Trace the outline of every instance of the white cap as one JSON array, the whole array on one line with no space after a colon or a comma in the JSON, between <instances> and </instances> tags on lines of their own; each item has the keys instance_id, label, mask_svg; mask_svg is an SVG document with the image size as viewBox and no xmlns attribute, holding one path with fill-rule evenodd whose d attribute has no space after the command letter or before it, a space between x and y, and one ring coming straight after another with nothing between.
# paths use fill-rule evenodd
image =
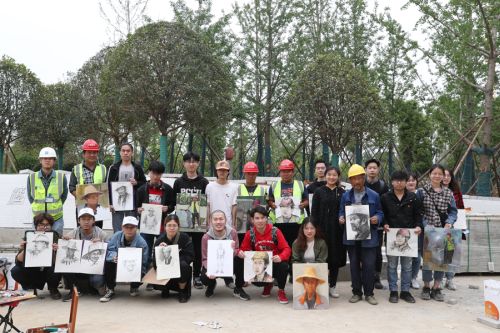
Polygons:
<instances>
[{"instance_id":1,"label":"white cap","mask_svg":"<svg viewBox=\"0 0 500 333\"><path fill-rule=\"evenodd\" d=\"M123 219L122 226L127 225L129 225L138 226L138 222L137 218L136 218L132 216L127 216Z\"/></svg>"},{"instance_id":2,"label":"white cap","mask_svg":"<svg viewBox=\"0 0 500 333\"><path fill-rule=\"evenodd\" d=\"M95 218L95 215L93 209L86 207L88 208L84 208L80 209L79 213L78 214L78 218L82 217L84 215L90 215Z\"/></svg>"},{"instance_id":3,"label":"white cap","mask_svg":"<svg viewBox=\"0 0 500 333\"><path fill-rule=\"evenodd\" d=\"M41 149L39 154L39 158L57 158L57 155L54 149L50 147L45 147Z\"/></svg>"}]
</instances>

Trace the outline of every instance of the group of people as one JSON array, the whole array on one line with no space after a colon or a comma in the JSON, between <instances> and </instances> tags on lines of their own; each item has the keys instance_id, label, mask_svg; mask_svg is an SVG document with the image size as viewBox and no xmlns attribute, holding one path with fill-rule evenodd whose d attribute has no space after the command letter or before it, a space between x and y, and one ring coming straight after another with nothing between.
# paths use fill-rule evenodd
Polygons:
<instances>
[{"instance_id":1,"label":"group of people","mask_svg":"<svg viewBox=\"0 0 500 333\"><path fill-rule=\"evenodd\" d=\"M284 160L279 164L280 178L267 189L256 182L259 167L253 162L246 163L243 169L246 182L236 185L229 181L230 164L224 160L216 164L217 180L211 183L197 172L201 157L190 151L183 156L184 173L170 186L160 179L166 168L161 162L153 161L149 164L147 181L142 167L132 161L133 147L128 142L120 147L121 159L107 170L98 160L99 146L94 140L87 140L83 145L83 161L72 169L68 191L75 195L78 184L97 184L127 181L133 185L134 209L129 211L115 211L110 195L110 209L112 213L113 235L109 236L102 228L102 221L96 221L97 205L88 200L86 206L78 211L78 227L65 235L62 206L67 196L68 188L64 174L53 169L57 156L52 148L43 148L40 152L41 169L28 177L28 196L32 205L35 231L55 231L53 251L57 251L57 238L90 240L108 243L103 275L55 273L54 267L24 268L25 240L21 244L11 276L26 289L42 289L47 283L52 299L71 300L73 287L98 294L101 302L109 302L115 294L118 249L124 247L142 248L142 277L152 267L156 268L155 246L179 245L180 277L171 279L166 285L147 283L146 290L160 290L162 298L169 298L171 291L176 291L179 303L186 303L191 295L191 287L205 290L205 297L213 297L218 279L207 271L208 241L213 240L230 240L234 251L234 275L223 278L225 285L233 290L234 297L249 301L243 274L245 251L272 251L272 258L254 256L263 268L272 265L274 282L268 281L262 269L252 284L263 287L262 297L269 297L275 284L278 288L277 297L280 303L288 303L285 287L289 275L291 280L293 263L328 263L330 297L339 298L336 287L339 271L349 256L352 290L351 304L364 299L373 306L378 303L374 296L374 289L381 289L382 251L384 232L389 233L392 228L411 228L422 240L423 226L451 228L457 217L457 207L464 206L452 173L438 165L431 166L429 175L430 183L418 189L416 175L402 171L395 171L391 176L390 187L379 178L380 162L375 159L368 160L364 166L354 164L349 169L347 178L353 188L345 190L340 181L341 171L320 160L315 163L316 179L306 187L303 182L294 179L295 164L289 160ZM387 256L387 272L391 302L398 302L399 298L407 302L415 303L409 288L420 288L416 279L420 268L423 241L420 241L418 258ZM209 223L206 232L181 232L179 218L174 212L178 193L207 194ZM367 205L369 209L369 239L348 240L346 236L346 205ZM255 206L250 212L251 221L246 231L238 233L235 229L237 198L242 196L265 196L268 204ZM140 233L139 217L145 204L162 205L162 223L159 235ZM422 276L424 283L421 298L443 301L442 288L443 272L424 270ZM321 306L322 298L305 295L298 301L313 307ZM310 272L298 279L302 283L325 282ZM294 216L279 205L287 201L293 202L296 212ZM62 278L70 291L63 297L57 288ZM130 283L130 296L137 296L141 283ZM447 273L446 287L454 290L453 275ZM399 294L397 267L401 264L401 281Z\"/></svg>"}]
</instances>

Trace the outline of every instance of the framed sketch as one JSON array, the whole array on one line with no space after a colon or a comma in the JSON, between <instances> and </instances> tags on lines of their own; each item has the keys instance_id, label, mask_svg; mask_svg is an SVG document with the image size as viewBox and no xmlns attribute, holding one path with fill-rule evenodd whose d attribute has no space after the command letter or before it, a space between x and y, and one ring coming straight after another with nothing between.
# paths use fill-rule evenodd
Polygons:
<instances>
[{"instance_id":1,"label":"framed sketch","mask_svg":"<svg viewBox=\"0 0 500 333\"><path fill-rule=\"evenodd\" d=\"M178 193L177 196L176 207L175 211L180 221L180 230L187 232L206 232L207 228L207 211L208 202L205 194L193 193Z\"/></svg>"},{"instance_id":2,"label":"framed sketch","mask_svg":"<svg viewBox=\"0 0 500 333\"><path fill-rule=\"evenodd\" d=\"M345 219L346 221L346 240L367 240L371 239L370 221L369 206L367 205L350 205L345 207L345 211L346 215Z\"/></svg>"},{"instance_id":3,"label":"framed sketch","mask_svg":"<svg viewBox=\"0 0 500 333\"><path fill-rule=\"evenodd\" d=\"M211 275L219 277L228 277L233 276L233 265L234 251L232 247L232 240L208 240L207 259L207 275Z\"/></svg>"},{"instance_id":4,"label":"framed sketch","mask_svg":"<svg viewBox=\"0 0 500 333\"><path fill-rule=\"evenodd\" d=\"M134 248L128 247L126 248L119 248L118 250L117 267L116 282L141 282L142 254L142 248Z\"/></svg>"},{"instance_id":5,"label":"framed sketch","mask_svg":"<svg viewBox=\"0 0 500 333\"><path fill-rule=\"evenodd\" d=\"M293 308L297 310L303 310L326 309L329 307L328 283L328 263L306 263L302 264L293 264Z\"/></svg>"},{"instance_id":6,"label":"framed sketch","mask_svg":"<svg viewBox=\"0 0 500 333\"><path fill-rule=\"evenodd\" d=\"M156 278L159 280L169 279L176 278L180 278L180 269L179 252L178 245L172 245L168 246L159 246L155 247L155 259L157 268L156 271Z\"/></svg>"},{"instance_id":7,"label":"framed sketch","mask_svg":"<svg viewBox=\"0 0 500 333\"><path fill-rule=\"evenodd\" d=\"M275 204L276 204L275 215L276 213L276 223L295 223L299 222L300 218L300 198L296 197L286 196L278 199Z\"/></svg>"},{"instance_id":8,"label":"framed sketch","mask_svg":"<svg viewBox=\"0 0 500 333\"><path fill-rule=\"evenodd\" d=\"M143 204L142 207L144 209L141 214L140 221L140 232L146 234L159 235L162 221L161 222L162 214L162 206L154 204Z\"/></svg>"},{"instance_id":9,"label":"framed sketch","mask_svg":"<svg viewBox=\"0 0 500 333\"><path fill-rule=\"evenodd\" d=\"M82 273L99 275L103 275L104 273L105 258L108 244L104 242L100 242L84 241L83 246L81 261Z\"/></svg>"},{"instance_id":10,"label":"framed sketch","mask_svg":"<svg viewBox=\"0 0 500 333\"><path fill-rule=\"evenodd\" d=\"M460 269L460 264L462 249L461 239L462 235L462 230L430 227L426 227L424 235L423 256L423 268L427 270L431 270L449 272L456 272Z\"/></svg>"},{"instance_id":11,"label":"framed sketch","mask_svg":"<svg viewBox=\"0 0 500 333\"><path fill-rule=\"evenodd\" d=\"M237 196L236 228L237 233L244 233L251 227L251 222L250 211L254 208L258 206L266 207L266 201L264 196Z\"/></svg>"},{"instance_id":12,"label":"framed sketch","mask_svg":"<svg viewBox=\"0 0 500 333\"><path fill-rule=\"evenodd\" d=\"M414 233L416 229L410 228L390 228L389 232L386 232L387 241L386 246L387 255L393 256L414 257L418 257L418 235Z\"/></svg>"},{"instance_id":13,"label":"framed sketch","mask_svg":"<svg viewBox=\"0 0 500 333\"><path fill-rule=\"evenodd\" d=\"M244 261L244 281L249 282L273 282L272 269L272 251L246 251Z\"/></svg>"},{"instance_id":14,"label":"framed sketch","mask_svg":"<svg viewBox=\"0 0 500 333\"><path fill-rule=\"evenodd\" d=\"M58 248L56 256L55 272L60 273L81 273L82 269L80 265L82 248L83 246L83 241L74 239L67 240L63 239L58 239Z\"/></svg>"},{"instance_id":15,"label":"framed sketch","mask_svg":"<svg viewBox=\"0 0 500 333\"><path fill-rule=\"evenodd\" d=\"M27 231L25 234L26 243L25 248L25 258L24 263L25 267L48 267L52 266L53 255L53 251L52 246L54 240L54 236L53 232L47 232Z\"/></svg>"},{"instance_id":16,"label":"framed sketch","mask_svg":"<svg viewBox=\"0 0 500 333\"><path fill-rule=\"evenodd\" d=\"M129 182L111 182L112 195L113 207L115 211L129 211L134 209L133 198L133 185Z\"/></svg>"},{"instance_id":17,"label":"framed sketch","mask_svg":"<svg viewBox=\"0 0 500 333\"><path fill-rule=\"evenodd\" d=\"M109 206L109 201L108 186L106 182L101 184L78 184L76 187L76 204L79 209L86 206L93 208L98 206L108 208Z\"/></svg>"}]
</instances>

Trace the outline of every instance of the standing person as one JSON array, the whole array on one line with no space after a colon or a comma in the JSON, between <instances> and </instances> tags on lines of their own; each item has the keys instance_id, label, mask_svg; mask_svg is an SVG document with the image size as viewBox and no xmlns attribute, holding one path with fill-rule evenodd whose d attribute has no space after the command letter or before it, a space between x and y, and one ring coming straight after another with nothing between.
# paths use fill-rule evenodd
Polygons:
<instances>
[{"instance_id":1,"label":"standing person","mask_svg":"<svg viewBox=\"0 0 500 333\"><path fill-rule=\"evenodd\" d=\"M385 232L396 232L391 228L408 228L415 229L415 235L410 235L410 237L418 237L422 230L422 208L421 203L416 194L407 190L406 185L408 174L403 171L395 171L391 176L391 180L392 190L382 195L381 200L382 209L384 214L384 228ZM409 303L415 303L415 300L411 294L410 289L412 274L412 257L396 256L387 255L387 259L388 263L387 270L390 293L389 301L397 304L399 297ZM397 269L399 260L401 263L401 292L398 298L398 274Z\"/></svg>"},{"instance_id":2,"label":"standing person","mask_svg":"<svg viewBox=\"0 0 500 333\"><path fill-rule=\"evenodd\" d=\"M165 167L162 162L156 161L152 161L149 166L148 173L150 179L137 190L136 204L139 217L144 210L143 204L149 204L160 205L162 210L160 233L157 235L140 233L148 245L148 266L150 265L153 251L153 245L155 242L155 238L165 231L163 222L169 213L171 213L174 209L176 202L175 195L172 187L161 180L161 177L165 170ZM149 290L153 289L149 285Z\"/></svg>"},{"instance_id":3,"label":"standing person","mask_svg":"<svg viewBox=\"0 0 500 333\"><path fill-rule=\"evenodd\" d=\"M430 183L423 187L423 223L426 228L443 227L447 229L451 228L457 217L457 211L453 194L450 189L442 185L442 183L445 173L444 167L438 164L435 164L430 167L429 174ZM435 271L423 269L422 274L424 285L421 297L424 300L429 300L432 298L437 301L444 301L440 286L444 273L441 271ZM434 280L433 286L431 289L430 284Z\"/></svg>"},{"instance_id":4,"label":"standing person","mask_svg":"<svg viewBox=\"0 0 500 333\"><path fill-rule=\"evenodd\" d=\"M326 162L320 159L315 161L315 175L316 177L314 181L307 186L306 191L308 195L308 199L310 194L314 195L315 191L322 186L326 185L326 176L325 178L327 166ZM308 215L311 215L309 210L309 206L305 208L308 213Z\"/></svg>"},{"instance_id":5,"label":"standing person","mask_svg":"<svg viewBox=\"0 0 500 333\"><path fill-rule=\"evenodd\" d=\"M451 169L446 168L444 177L442 182L443 186L448 187L452 191L457 209L464 209L463 197L461 192L460 187ZM445 273L446 279L445 288L452 290L456 290L456 286L453 280L454 276L455 276L455 272L450 271Z\"/></svg>"},{"instance_id":6,"label":"standing person","mask_svg":"<svg viewBox=\"0 0 500 333\"><path fill-rule=\"evenodd\" d=\"M418 256L413 258L412 259L412 275L411 288L415 289L419 289L420 285L417 280L419 271L420 271L422 253L423 251L423 246L424 232L420 232L418 240ZM418 189L418 175L411 171L408 175L408 180L406 184L406 189L410 192L415 193L417 198L420 202L421 207L422 206L423 196L423 189Z\"/></svg>"},{"instance_id":7,"label":"standing person","mask_svg":"<svg viewBox=\"0 0 500 333\"><path fill-rule=\"evenodd\" d=\"M256 163L250 161L245 164L243 168L243 172L245 180L245 184L240 184L238 188L238 196L265 196L266 194L264 187L256 183L256 179L259 171L258 167Z\"/></svg>"},{"instance_id":8,"label":"standing person","mask_svg":"<svg viewBox=\"0 0 500 333\"><path fill-rule=\"evenodd\" d=\"M208 180L201 175L198 174L198 169L200 162L200 156L197 154L192 152L188 152L183 155L183 166L185 170L181 177L177 178L174 183L174 187L173 187L175 195L182 193L187 193L191 195L205 194L205 190L208 184ZM201 239L204 233L196 232L190 232L189 235L192 238L195 254L193 262L193 286L198 289L202 289L204 287L200 277L201 263Z\"/></svg>"},{"instance_id":9,"label":"standing person","mask_svg":"<svg viewBox=\"0 0 500 333\"><path fill-rule=\"evenodd\" d=\"M365 169L361 166L357 164L353 164L348 171L348 178L353 188L342 195L339 213L339 224L346 224L346 205L369 205L371 239L361 240L347 240L345 228L344 231L343 242L347 249L349 256L353 296L348 302L354 303L359 302L362 298L364 292L365 298L368 303L374 305L378 304L373 293L375 278L375 270L376 254L379 240L377 230L383 219L383 213L381 207L379 195L374 191L365 186Z\"/></svg>"},{"instance_id":10,"label":"standing person","mask_svg":"<svg viewBox=\"0 0 500 333\"><path fill-rule=\"evenodd\" d=\"M260 205L251 210L251 216L254 222L254 226L246 233L238 254L239 258L244 259L245 255L244 251L272 251L273 277L277 280L278 288L278 301L282 304L288 304L288 299L285 292L286 279L289 269L288 262L290 258L291 250L281 231L277 228L268 223L268 214L266 209ZM261 297L270 297L273 286L273 282L256 282L255 285L264 287Z\"/></svg>"},{"instance_id":11,"label":"standing person","mask_svg":"<svg viewBox=\"0 0 500 333\"><path fill-rule=\"evenodd\" d=\"M97 142L92 139L88 139L83 143L82 148L83 162L76 165L72 169L70 177L69 190L72 195L76 197L76 189L77 185L88 184L100 184L106 182L106 167L98 162L98 155L100 147Z\"/></svg>"},{"instance_id":12,"label":"standing person","mask_svg":"<svg viewBox=\"0 0 500 333\"><path fill-rule=\"evenodd\" d=\"M159 246L164 247L172 245L178 245L180 266L180 277L171 279L168 282L165 286L155 286L162 290L161 297L167 299L170 295L170 290L174 290L178 291L178 301L181 303L187 303L191 295L190 281L192 274L191 266L194 256L194 251L193 244L190 237L185 233L179 231L180 223L178 216L174 214L169 214L164 220L164 226L165 232L160 235L157 239L154 246ZM154 258L153 263L156 270L156 258ZM154 250L152 255L155 255Z\"/></svg>"},{"instance_id":13,"label":"standing person","mask_svg":"<svg viewBox=\"0 0 500 333\"><path fill-rule=\"evenodd\" d=\"M331 297L338 299L339 295L336 289L336 284L340 267L346 266L346 250L343 244L344 225L339 223L339 209L342 196L345 191L340 185L340 170L336 167L328 167L326 170L326 184L320 187L315 191L312 204L311 217L314 224L324 231L328 247L329 287L329 293Z\"/></svg>"},{"instance_id":14,"label":"standing person","mask_svg":"<svg viewBox=\"0 0 500 333\"><path fill-rule=\"evenodd\" d=\"M213 296L216 285L216 277L207 274L208 250L208 242L211 240L231 240L233 245L234 253L233 251L234 261L233 259L234 274L236 277L236 284L233 293L234 296L246 301L250 300L250 298L244 290L243 287L244 283L243 270L243 261L237 257L239 250L239 243L238 236L235 230L228 225L226 221L226 217L224 212L220 210L215 210L211 212L210 221L210 226L208 232L202 236L202 264L201 277L202 281L207 287L204 296L209 297Z\"/></svg>"},{"instance_id":15,"label":"standing person","mask_svg":"<svg viewBox=\"0 0 500 333\"><path fill-rule=\"evenodd\" d=\"M366 180L366 186L377 193L381 196L385 193L387 193L389 189L387 185L383 180L379 178L380 170L380 161L373 158L365 162ZM376 255L375 274L375 289L383 289L384 287L381 281L381 274L383 261L382 252L382 248L384 237L383 228L381 227L378 231L379 246L378 246Z\"/></svg>"},{"instance_id":16,"label":"standing person","mask_svg":"<svg viewBox=\"0 0 500 333\"><path fill-rule=\"evenodd\" d=\"M27 181L27 191L28 199L31 205L33 216L43 213L49 214L54 218L54 222L52 226L52 230L58 233L61 238L64 228L63 209L63 205L67 197L68 191L68 186L66 178L63 172L54 170L54 168L57 157L55 150L50 147L45 147L40 150L39 159L41 166L40 170L29 175Z\"/></svg>"},{"instance_id":17,"label":"standing person","mask_svg":"<svg viewBox=\"0 0 500 333\"><path fill-rule=\"evenodd\" d=\"M142 249L141 272L141 278L145 275L147 267L148 257L147 258L148 247L145 241L137 232L138 222L137 218L130 216L125 216L122 225L122 230L115 233L110 239L108 243L104 273L107 290L106 294L100 298L100 302L109 302L115 295L114 289L116 285L117 262L118 258L118 249L128 247ZM130 285L130 296L134 297L139 295L138 289L142 283L138 282L132 282Z\"/></svg>"},{"instance_id":18,"label":"standing person","mask_svg":"<svg viewBox=\"0 0 500 333\"><path fill-rule=\"evenodd\" d=\"M113 207L111 184L113 182L130 182L133 186L133 195L135 199L137 189L143 185L146 181L143 169L140 165L132 161L133 153L133 146L129 143L123 143L120 148L120 161L110 166L107 179L109 192L110 209L112 213L112 223L114 232L121 230L122 222L125 216L136 216L136 211L135 209L128 211L115 211ZM135 207L135 200L134 205Z\"/></svg>"}]
</instances>

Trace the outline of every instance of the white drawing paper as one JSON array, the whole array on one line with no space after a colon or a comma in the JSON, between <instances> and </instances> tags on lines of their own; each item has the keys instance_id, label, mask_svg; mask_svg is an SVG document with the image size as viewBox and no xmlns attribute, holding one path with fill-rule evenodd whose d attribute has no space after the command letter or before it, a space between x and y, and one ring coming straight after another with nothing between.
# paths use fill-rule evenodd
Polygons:
<instances>
[{"instance_id":1,"label":"white drawing paper","mask_svg":"<svg viewBox=\"0 0 500 333\"><path fill-rule=\"evenodd\" d=\"M53 253L52 246L54 237L52 232L38 232L35 231L31 232L26 232L25 259L24 261L25 267L48 267L52 266Z\"/></svg>"},{"instance_id":2,"label":"white drawing paper","mask_svg":"<svg viewBox=\"0 0 500 333\"><path fill-rule=\"evenodd\" d=\"M272 251L246 251L244 261L244 281L249 282L273 282L272 269Z\"/></svg>"},{"instance_id":3,"label":"white drawing paper","mask_svg":"<svg viewBox=\"0 0 500 333\"><path fill-rule=\"evenodd\" d=\"M300 218L300 207L299 207L301 199L297 197L284 196L278 199L275 204L276 204L275 215L276 213L276 223L295 223L299 222Z\"/></svg>"},{"instance_id":4,"label":"white drawing paper","mask_svg":"<svg viewBox=\"0 0 500 333\"><path fill-rule=\"evenodd\" d=\"M159 246L155 247L155 259L157 268L156 271L156 278L159 280L169 279L176 278L180 278L180 269L179 252L178 245L172 245L168 246Z\"/></svg>"},{"instance_id":5,"label":"white drawing paper","mask_svg":"<svg viewBox=\"0 0 500 333\"><path fill-rule=\"evenodd\" d=\"M347 240L367 240L371 239L370 221L369 206L367 205L350 205L345 207L345 211L346 215L345 217L346 225L346 236Z\"/></svg>"},{"instance_id":6,"label":"white drawing paper","mask_svg":"<svg viewBox=\"0 0 500 333\"><path fill-rule=\"evenodd\" d=\"M134 209L133 200L133 185L129 182L112 182L111 185L112 191L112 195L113 207L115 211L129 211Z\"/></svg>"},{"instance_id":7,"label":"white drawing paper","mask_svg":"<svg viewBox=\"0 0 500 333\"><path fill-rule=\"evenodd\" d=\"M104 271L105 258L108 244L104 242L100 242L84 241L81 259L81 263L82 273L88 274L103 275Z\"/></svg>"},{"instance_id":8,"label":"white drawing paper","mask_svg":"<svg viewBox=\"0 0 500 333\"><path fill-rule=\"evenodd\" d=\"M58 273L81 273L82 269L80 265L82 247L83 245L83 241L74 239L67 240L63 239L58 239L58 249L56 255L56 262L54 271Z\"/></svg>"},{"instance_id":9,"label":"white drawing paper","mask_svg":"<svg viewBox=\"0 0 500 333\"><path fill-rule=\"evenodd\" d=\"M141 214L140 223L140 232L147 234L159 235L160 233L162 212L162 206L153 204L143 204L141 208L145 208Z\"/></svg>"},{"instance_id":10,"label":"white drawing paper","mask_svg":"<svg viewBox=\"0 0 500 333\"><path fill-rule=\"evenodd\" d=\"M126 248L119 248L118 251L117 267L116 282L141 282L142 252L142 248L134 248L128 247Z\"/></svg>"},{"instance_id":11,"label":"white drawing paper","mask_svg":"<svg viewBox=\"0 0 500 333\"><path fill-rule=\"evenodd\" d=\"M387 255L393 256L414 257L418 257L418 239L419 235L415 234L415 229L405 228L390 228L389 232L386 233L387 240L386 245Z\"/></svg>"},{"instance_id":12,"label":"white drawing paper","mask_svg":"<svg viewBox=\"0 0 500 333\"><path fill-rule=\"evenodd\" d=\"M233 276L233 249L231 245L233 241L229 240L208 240L207 259L207 275L211 275L219 277L228 277Z\"/></svg>"}]
</instances>

